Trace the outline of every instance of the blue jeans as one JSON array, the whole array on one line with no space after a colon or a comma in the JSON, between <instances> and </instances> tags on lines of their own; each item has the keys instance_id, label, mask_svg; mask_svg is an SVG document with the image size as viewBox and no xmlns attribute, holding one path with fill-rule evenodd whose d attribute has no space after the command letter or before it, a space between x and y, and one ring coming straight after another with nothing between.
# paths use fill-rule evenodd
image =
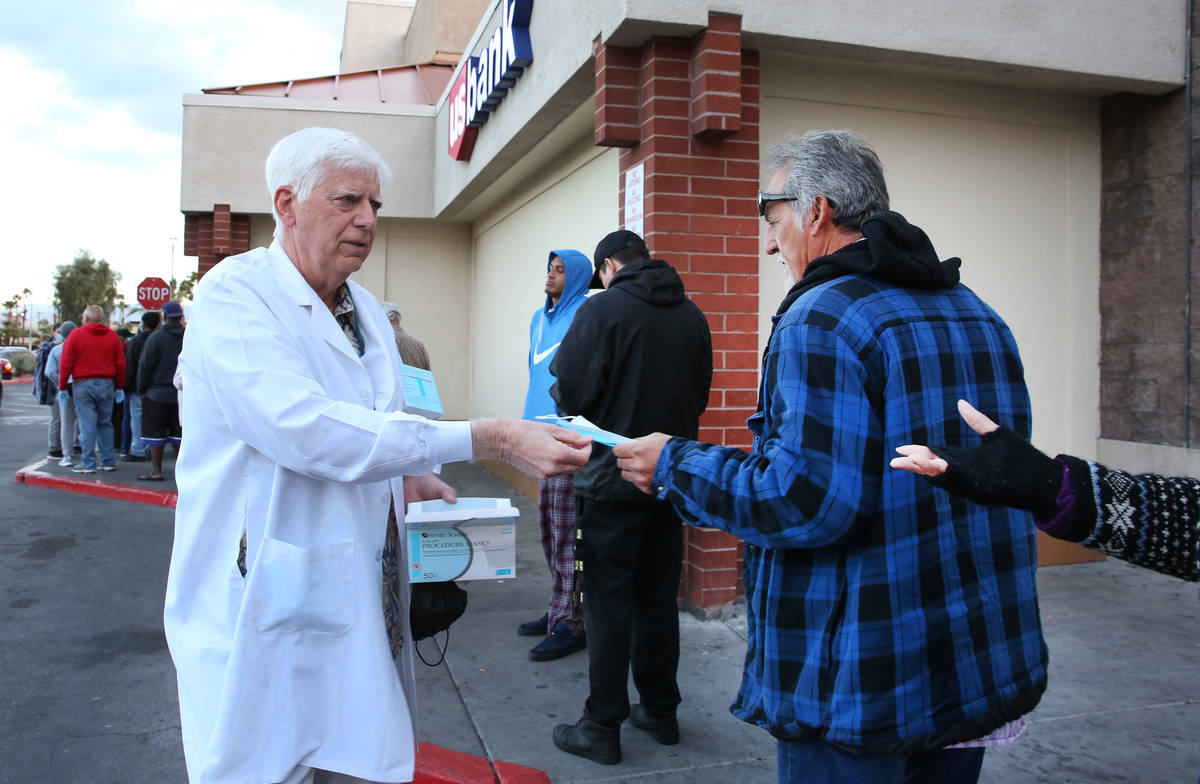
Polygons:
<instances>
[{"instance_id":1,"label":"blue jeans","mask_svg":"<svg viewBox=\"0 0 1200 784\"><path fill-rule=\"evenodd\" d=\"M940 750L914 755L890 754L870 755L848 752L824 741L798 742L777 740L778 784L824 784L828 782L854 782L858 784L973 784L978 780L985 750L981 748Z\"/></svg>"},{"instance_id":2,"label":"blue jeans","mask_svg":"<svg viewBox=\"0 0 1200 784\"><path fill-rule=\"evenodd\" d=\"M110 466L115 464L112 418L114 387L111 379L87 379L73 382L73 397L80 430L81 464L84 468L96 469L95 450L98 442L103 466Z\"/></svg>"},{"instance_id":3,"label":"blue jeans","mask_svg":"<svg viewBox=\"0 0 1200 784\"><path fill-rule=\"evenodd\" d=\"M138 457L148 457L148 447L141 440L142 396L136 393L127 393L126 399L130 432L130 441L127 452Z\"/></svg>"}]
</instances>

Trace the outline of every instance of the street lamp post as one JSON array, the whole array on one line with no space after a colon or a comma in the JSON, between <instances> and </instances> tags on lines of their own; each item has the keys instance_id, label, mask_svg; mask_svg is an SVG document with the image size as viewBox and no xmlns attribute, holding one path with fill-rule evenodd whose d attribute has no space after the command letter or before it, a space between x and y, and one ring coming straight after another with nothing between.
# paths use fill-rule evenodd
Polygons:
<instances>
[{"instance_id":1,"label":"street lamp post","mask_svg":"<svg viewBox=\"0 0 1200 784\"><path fill-rule=\"evenodd\" d=\"M175 245L177 241L177 237L169 237L171 244L170 277L171 293L172 298L174 298L177 285L174 273L175 251Z\"/></svg>"}]
</instances>

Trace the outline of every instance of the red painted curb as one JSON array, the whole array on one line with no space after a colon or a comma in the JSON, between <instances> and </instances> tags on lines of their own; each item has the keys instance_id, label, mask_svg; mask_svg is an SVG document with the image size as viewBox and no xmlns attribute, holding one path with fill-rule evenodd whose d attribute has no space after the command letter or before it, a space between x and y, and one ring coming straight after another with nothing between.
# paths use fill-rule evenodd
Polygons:
<instances>
[{"instance_id":1,"label":"red painted curb","mask_svg":"<svg viewBox=\"0 0 1200 784\"><path fill-rule=\"evenodd\" d=\"M18 377L2 381L5 386L32 383L33 379L32 375L27 377Z\"/></svg>"},{"instance_id":2,"label":"red painted curb","mask_svg":"<svg viewBox=\"0 0 1200 784\"><path fill-rule=\"evenodd\" d=\"M448 749L421 741L418 746L413 784L496 784L497 777L490 763L484 758Z\"/></svg>"},{"instance_id":3,"label":"red painted curb","mask_svg":"<svg viewBox=\"0 0 1200 784\"><path fill-rule=\"evenodd\" d=\"M507 762L497 761L494 765L498 784L551 784L551 780L546 772L536 769Z\"/></svg>"},{"instance_id":4,"label":"red painted curb","mask_svg":"<svg viewBox=\"0 0 1200 784\"><path fill-rule=\"evenodd\" d=\"M46 465L51 459L47 458L18 470L14 478L15 482L107 498L174 508L176 504L177 492L147 489L94 479L61 476L38 471L40 467Z\"/></svg>"}]
</instances>

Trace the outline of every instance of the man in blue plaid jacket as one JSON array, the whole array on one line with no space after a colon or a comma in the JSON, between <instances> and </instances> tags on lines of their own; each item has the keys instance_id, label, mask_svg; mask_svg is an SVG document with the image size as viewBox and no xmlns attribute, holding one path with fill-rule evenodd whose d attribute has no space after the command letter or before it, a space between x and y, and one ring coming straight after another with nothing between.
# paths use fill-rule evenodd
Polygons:
<instances>
[{"instance_id":1,"label":"man in blue plaid jacket","mask_svg":"<svg viewBox=\"0 0 1200 784\"><path fill-rule=\"evenodd\" d=\"M1013 739L1045 689L1048 657L1040 626L1035 579L1037 547L1026 512L969 504L906 473L887 470L891 447L906 443L971 444L979 439L954 414L957 399L970 399L1027 439L1031 428L1030 405L1015 340L1001 318L958 280L959 259L940 261L925 233L891 210L879 158L861 138L847 131L816 131L781 142L770 155L773 178L758 206L767 223L767 253L778 254L793 284L778 310L763 361L759 411L747 422L755 438L751 452L654 434L615 448L624 478L675 506L686 523L728 531L744 541L749 646L734 714L769 731L778 741L779 781L975 782L987 747Z\"/></svg>"}]
</instances>

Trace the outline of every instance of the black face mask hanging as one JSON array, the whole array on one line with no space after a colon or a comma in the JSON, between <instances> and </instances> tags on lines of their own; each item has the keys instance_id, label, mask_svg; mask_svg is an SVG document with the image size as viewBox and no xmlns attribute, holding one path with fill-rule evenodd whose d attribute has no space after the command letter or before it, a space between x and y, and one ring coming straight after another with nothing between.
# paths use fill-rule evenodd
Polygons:
<instances>
[{"instance_id":1,"label":"black face mask hanging","mask_svg":"<svg viewBox=\"0 0 1200 784\"><path fill-rule=\"evenodd\" d=\"M452 581L413 583L411 587L410 610L410 622L412 638L414 643L446 630L447 634L445 642L442 646L441 657L435 662L428 662L417 648L417 654L427 666L438 666L444 659L449 637L448 632L450 625L464 614L468 601L468 595L465 590Z\"/></svg>"}]
</instances>

